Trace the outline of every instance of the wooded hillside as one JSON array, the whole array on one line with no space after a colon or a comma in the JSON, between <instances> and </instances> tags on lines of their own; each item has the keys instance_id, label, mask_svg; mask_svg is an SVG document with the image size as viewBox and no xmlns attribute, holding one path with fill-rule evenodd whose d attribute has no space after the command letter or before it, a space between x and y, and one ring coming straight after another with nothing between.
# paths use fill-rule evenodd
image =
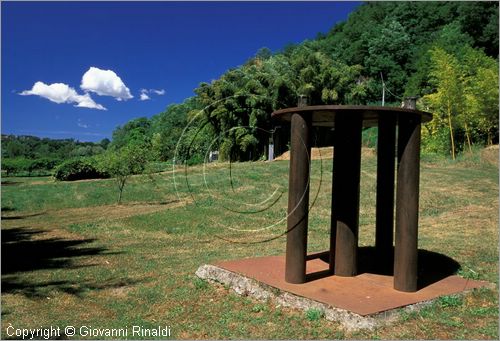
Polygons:
<instances>
[{"instance_id":1,"label":"wooded hillside","mask_svg":"<svg viewBox=\"0 0 500 341\"><path fill-rule=\"evenodd\" d=\"M240 66L229 70L211 83L202 83L194 90L196 95L179 104L169 105L165 111L150 118L137 118L115 129L111 145L111 151L133 145L136 150L148 151L149 160L163 161L172 160L194 163L202 162L209 150L219 150L221 158L235 161L254 160L264 157L273 126L270 115L276 109L295 106L300 95L308 96L311 104L363 104L381 105L383 88L385 87L385 105L399 106L405 96L418 96L418 108L434 113L434 120L423 128L423 152L454 156L466 150L498 142L498 2L370 2L362 5L345 21L334 26L328 33L318 33L317 38L294 45L290 45L275 53L264 47Z\"/></svg>"}]
</instances>

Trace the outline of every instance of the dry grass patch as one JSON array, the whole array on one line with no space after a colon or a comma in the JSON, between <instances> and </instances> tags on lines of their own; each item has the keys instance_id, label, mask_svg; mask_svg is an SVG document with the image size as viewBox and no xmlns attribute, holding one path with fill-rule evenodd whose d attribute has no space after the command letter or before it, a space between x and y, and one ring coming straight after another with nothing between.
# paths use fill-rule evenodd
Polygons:
<instances>
[{"instance_id":1,"label":"dry grass patch","mask_svg":"<svg viewBox=\"0 0 500 341\"><path fill-rule=\"evenodd\" d=\"M484 238L486 235L493 239L497 235L498 229L498 202L488 207L475 205L470 205L449 211L436 216L421 217L420 222L421 232L429 234L434 238L447 238L451 235L459 235L464 239L472 237Z\"/></svg>"},{"instance_id":2,"label":"dry grass patch","mask_svg":"<svg viewBox=\"0 0 500 341\"><path fill-rule=\"evenodd\" d=\"M49 210L28 214L19 215L16 213L7 213L2 215L4 227L8 227L18 225L21 220L23 225L28 225L32 227L62 227L74 224L103 221L109 221L126 218L134 216L148 214L174 208L183 206L187 204L187 200L179 200L163 203L128 203L120 205L116 204L90 207L72 208Z\"/></svg>"},{"instance_id":3,"label":"dry grass patch","mask_svg":"<svg viewBox=\"0 0 500 341\"><path fill-rule=\"evenodd\" d=\"M498 166L499 164L499 145L493 145L481 150L480 156L482 161L489 164Z\"/></svg>"},{"instance_id":4,"label":"dry grass patch","mask_svg":"<svg viewBox=\"0 0 500 341\"><path fill-rule=\"evenodd\" d=\"M323 147L319 148L315 147L316 148L311 148L311 160L332 159L333 157L333 147ZM362 157L372 157L376 155L376 152L374 148L362 147ZM290 152L286 150L286 152L275 158L275 160L290 160Z\"/></svg>"}]
</instances>

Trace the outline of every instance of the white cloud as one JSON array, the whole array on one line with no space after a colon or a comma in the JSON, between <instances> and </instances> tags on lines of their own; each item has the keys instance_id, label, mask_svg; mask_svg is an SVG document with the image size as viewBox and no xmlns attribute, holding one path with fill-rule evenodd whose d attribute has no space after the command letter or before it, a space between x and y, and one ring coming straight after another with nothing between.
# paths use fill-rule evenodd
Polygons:
<instances>
[{"instance_id":1,"label":"white cloud","mask_svg":"<svg viewBox=\"0 0 500 341\"><path fill-rule=\"evenodd\" d=\"M48 85L38 80L33 86L31 90L25 90L20 93L20 95L36 95L50 100L51 101L59 104L64 103L78 103L74 106L102 110L107 110L107 109L93 100L88 93L80 96L74 89L63 83L55 83Z\"/></svg>"},{"instance_id":2,"label":"white cloud","mask_svg":"<svg viewBox=\"0 0 500 341\"><path fill-rule=\"evenodd\" d=\"M140 100L143 101L149 100L152 98L148 95L153 93L157 95L163 95L165 94L165 90L163 89L157 90L159 89L144 89L144 88L140 90Z\"/></svg>"},{"instance_id":3,"label":"white cloud","mask_svg":"<svg viewBox=\"0 0 500 341\"><path fill-rule=\"evenodd\" d=\"M90 67L88 71L83 75L80 86L84 91L96 93L101 96L111 96L120 101L133 98L130 92L129 88L127 88L119 76L113 70L104 70L94 67Z\"/></svg>"},{"instance_id":4,"label":"white cloud","mask_svg":"<svg viewBox=\"0 0 500 341\"><path fill-rule=\"evenodd\" d=\"M150 90L158 95L163 95L165 94L165 90L163 89L158 90L156 89L152 89Z\"/></svg>"},{"instance_id":5,"label":"white cloud","mask_svg":"<svg viewBox=\"0 0 500 341\"><path fill-rule=\"evenodd\" d=\"M150 100L151 98L145 93L141 93L140 96L140 100L143 101Z\"/></svg>"}]
</instances>

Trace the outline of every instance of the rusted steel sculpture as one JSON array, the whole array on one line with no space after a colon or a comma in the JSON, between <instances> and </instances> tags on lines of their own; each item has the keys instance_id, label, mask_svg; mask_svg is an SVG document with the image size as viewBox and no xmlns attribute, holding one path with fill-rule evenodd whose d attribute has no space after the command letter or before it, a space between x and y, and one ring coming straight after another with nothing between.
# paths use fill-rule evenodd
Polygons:
<instances>
[{"instance_id":1,"label":"rusted steel sculpture","mask_svg":"<svg viewBox=\"0 0 500 341\"><path fill-rule=\"evenodd\" d=\"M330 273L340 276L353 276L357 274L357 266L361 146L361 135L363 126L378 126L378 146L376 213L376 253L381 260L390 258L393 251L394 174L396 151L396 128L398 129L397 140L397 153L396 226L394 252L394 289L411 293L417 290L417 258L420 143L420 123L429 121L433 118L430 113L404 108L387 107L322 105L323 106L303 106L275 111L272 115L274 119L291 122L291 142L286 260L285 280L291 283L304 283L306 278L307 239L309 200L309 181L311 138L311 127L316 126L329 126L335 128L335 139L332 192L330 259Z\"/></svg>"}]
</instances>

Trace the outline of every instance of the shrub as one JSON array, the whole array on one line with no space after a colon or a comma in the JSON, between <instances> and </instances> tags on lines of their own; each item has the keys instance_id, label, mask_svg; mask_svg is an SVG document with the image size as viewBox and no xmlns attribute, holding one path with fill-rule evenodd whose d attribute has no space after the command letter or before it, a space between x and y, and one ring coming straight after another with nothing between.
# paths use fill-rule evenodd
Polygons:
<instances>
[{"instance_id":1,"label":"shrub","mask_svg":"<svg viewBox=\"0 0 500 341\"><path fill-rule=\"evenodd\" d=\"M39 176L50 175L51 170L56 166L61 163L61 160L53 158L46 158L31 159L21 158L6 158L2 159L2 170L5 170L8 176L12 175L23 176L30 176L35 175Z\"/></svg>"},{"instance_id":2,"label":"shrub","mask_svg":"<svg viewBox=\"0 0 500 341\"><path fill-rule=\"evenodd\" d=\"M422 129L422 143L421 147L424 154L434 154L450 156L451 146L449 136L449 129L445 127L430 133L430 130Z\"/></svg>"},{"instance_id":3,"label":"shrub","mask_svg":"<svg viewBox=\"0 0 500 341\"><path fill-rule=\"evenodd\" d=\"M54 176L57 180L66 181L70 181L86 179L90 179L105 178L109 177L109 174L98 167L94 158L77 158L75 159L71 159L66 161L61 164L55 169Z\"/></svg>"},{"instance_id":4,"label":"shrub","mask_svg":"<svg viewBox=\"0 0 500 341\"><path fill-rule=\"evenodd\" d=\"M31 164L29 169L30 173L34 171L38 171L42 173L48 173L52 170L63 161L59 160L61 159L47 158L39 158L41 159L37 159L33 160Z\"/></svg>"},{"instance_id":5,"label":"shrub","mask_svg":"<svg viewBox=\"0 0 500 341\"><path fill-rule=\"evenodd\" d=\"M194 155L193 155L186 161L187 165L191 166L194 165L201 164L204 162L204 158L202 155L196 154Z\"/></svg>"},{"instance_id":6,"label":"shrub","mask_svg":"<svg viewBox=\"0 0 500 341\"><path fill-rule=\"evenodd\" d=\"M16 174L31 172L32 168L33 160L31 160L24 158L5 158L3 159L2 160L2 170L5 170L8 176Z\"/></svg>"}]
</instances>

